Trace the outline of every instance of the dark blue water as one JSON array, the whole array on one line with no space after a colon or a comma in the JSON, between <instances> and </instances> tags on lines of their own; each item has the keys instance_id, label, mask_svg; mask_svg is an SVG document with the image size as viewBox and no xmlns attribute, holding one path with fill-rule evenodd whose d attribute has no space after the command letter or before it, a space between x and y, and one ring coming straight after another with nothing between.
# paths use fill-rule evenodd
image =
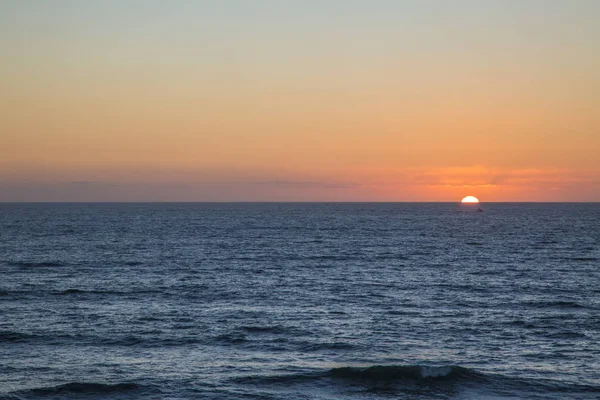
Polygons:
<instances>
[{"instance_id":1,"label":"dark blue water","mask_svg":"<svg viewBox=\"0 0 600 400\"><path fill-rule=\"evenodd\" d=\"M485 204L480 207L447 204L0 204L0 398L15 399L59 398L148 399L600 399L600 204Z\"/></svg>"}]
</instances>

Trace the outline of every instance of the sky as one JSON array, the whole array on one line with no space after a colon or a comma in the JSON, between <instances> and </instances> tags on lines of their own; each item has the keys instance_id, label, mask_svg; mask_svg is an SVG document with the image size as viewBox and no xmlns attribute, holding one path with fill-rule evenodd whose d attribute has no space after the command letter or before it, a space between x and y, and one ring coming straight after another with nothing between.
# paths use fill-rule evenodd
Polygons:
<instances>
[{"instance_id":1,"label":"sky","mask_svg":"<svg viewBox=\"0 0 600 400\"><path fill-rule=\"evenodd\" d=\"M0 0L0 201L457 201L470 194L484 201L600 201L600 0L549 1L545 0L366 0L196 0Z\"/></svg>"}]
</instances>

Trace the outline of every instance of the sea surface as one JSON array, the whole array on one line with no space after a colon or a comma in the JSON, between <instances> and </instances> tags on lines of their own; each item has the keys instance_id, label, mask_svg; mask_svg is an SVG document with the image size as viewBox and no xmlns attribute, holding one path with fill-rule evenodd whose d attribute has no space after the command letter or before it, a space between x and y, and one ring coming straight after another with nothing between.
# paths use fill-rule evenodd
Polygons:
<instances>
[{"instance_id":1,"label":"sea surface","mask_svg":"<svg viewBox=\"0 0 600 400\"><path fill-rule=\"evenodd\" d=\"M490 203L472 206L450 203L222 203L146 204L0 204L0 399L9 399L468 399L600 399L600 204Z\"/></svg>"}]
</instances>

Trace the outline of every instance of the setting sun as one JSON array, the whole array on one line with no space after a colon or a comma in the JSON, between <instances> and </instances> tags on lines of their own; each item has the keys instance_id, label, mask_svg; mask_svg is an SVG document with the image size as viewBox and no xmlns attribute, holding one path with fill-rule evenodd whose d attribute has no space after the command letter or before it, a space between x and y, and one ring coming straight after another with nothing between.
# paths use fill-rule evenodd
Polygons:
<instances>
[{"instance_id":1,"label":"setting sun","mask_svg":"<svg viewBox=\"0 0 600 400\"><path fill-rule=\"evenodd\" d=\"M473 196L466 196L460 201L463 203L479 203L479 199Z\"/></svg>"}]
</instances>

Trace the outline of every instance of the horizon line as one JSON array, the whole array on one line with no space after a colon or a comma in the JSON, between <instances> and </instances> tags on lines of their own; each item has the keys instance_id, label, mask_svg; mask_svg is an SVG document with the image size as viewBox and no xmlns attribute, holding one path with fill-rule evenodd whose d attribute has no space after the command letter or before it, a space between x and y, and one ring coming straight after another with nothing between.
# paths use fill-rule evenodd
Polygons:
<instances>
[{"instance_id":1,"label":"horizon line","mask_svg":"<svg viewBox=\"0 0 600 400\"><path fill-rule=\"evenodd\" d=\"M436 204L463 204L467 205L496 204L504 204L508 203L521 204L589 204L600 203L600 200L584 201L481 201L478 203L461 203L461 200L455 201L342 201L338 200L334 201L292 201L288 200L282 201L272 201L268 200L252 201L239 200L233 201L155 201L150 200L128 201L76 201L0 201L0 204L322 204L324 203L335 204L420 204L425 203Z\"/></svg>"}]
</instances>

